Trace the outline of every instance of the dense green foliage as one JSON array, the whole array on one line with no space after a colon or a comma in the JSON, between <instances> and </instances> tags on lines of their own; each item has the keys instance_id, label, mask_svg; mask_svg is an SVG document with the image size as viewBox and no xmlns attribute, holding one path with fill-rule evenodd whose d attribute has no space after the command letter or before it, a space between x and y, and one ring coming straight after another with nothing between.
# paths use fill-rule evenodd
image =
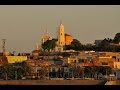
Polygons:
<instances>
[{"instance_id":1,"label":"dense green foliage","mask_svg":"<svg viewBox=\"0 0 120 90\"><path fill-rule=\"evenodd\" d=\"M95 73L100 74L101 73L103 75L108 75L112 73L112 68L105 66L107 67L103 66L105 67L101 66L97 67L99 66L95 67L96 66L89 66L84 68L85 75L93 77L95 74Z\"/></svg>"},{"instance_id":2,"label":"dense green foliage","mask_svg":"<svg viewBox=\"0 0 120 90\"><path fill-rule=\"evenodd\" d=\"M82 50L83 49L83 45L76 39L73 39L73 40L70 45L66 45L65 48L67 50L77 50L75 51Z\"/></svg>"},{"instance_id":3,"label":"dense green foliage","mask_svg":"<svg viewBox=\"0 0 120 90\"><path fill-rule=\"evenodd\" d=\"M50 50L50 49L54 49L56 45L56 41L58 40L54 39L51 39L53 40L48 40L42 44L42 48L45 50L51 51Z\"/></svg>"},{"instance_id":4,"label":"dense green foliage","mask_svg":"<svg viewBox=\"0 0 120 90\"><path fill-rule=\"evenodd\" d=\"M31 69L26 63L27 62L23 62L21 63L7 64L3 66L0 66L0 78L3 78L7 80L8 79L20 79L25 76L26 76L27 73L30 73Z\"/></svg>"},{"instance_id":5,"label":"dense green foliage","mask_svg":"<svg viewBox=\"0 0 120 90\"><path fill-rule=\"evenodd\" d=\"M120 33L117 33L114 38L113 41L113 43L117 43L116 44L120 42Z\"/></svg>"}]
</instances>

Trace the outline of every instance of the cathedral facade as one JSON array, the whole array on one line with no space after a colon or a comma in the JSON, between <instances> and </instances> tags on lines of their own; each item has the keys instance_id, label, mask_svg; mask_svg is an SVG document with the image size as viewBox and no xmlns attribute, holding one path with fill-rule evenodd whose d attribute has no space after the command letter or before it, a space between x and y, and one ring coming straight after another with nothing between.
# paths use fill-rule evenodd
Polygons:
<instances>
[{"instance_id":1,"label":"cathedral facade","mask_svg":"<svg viewBox=\"0 0 120 90\"><path fill-rule=\"evenodd\" d=\"M62 22L58 28L58 33L57 34L58 36L57 49L55 50L59 51L63 51L63 47L66 45L70 45L73 40L73 39L72 35L66 34L64 28L64 24L63 26Z\"/></svg>"}]
</instances>

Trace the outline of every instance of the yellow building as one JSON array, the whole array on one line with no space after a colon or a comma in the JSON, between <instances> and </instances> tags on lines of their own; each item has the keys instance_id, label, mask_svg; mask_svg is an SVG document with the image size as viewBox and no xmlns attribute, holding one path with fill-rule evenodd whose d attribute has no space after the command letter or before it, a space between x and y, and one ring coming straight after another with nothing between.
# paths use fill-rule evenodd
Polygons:
<instances>
[{"instance_id":1,"label":"yellow building","mask_svg":"<svg viewBox=\"0 0 120 90\"><path fill-rule=\"evenodd\" d=\"M99 61L102 66L109 66L115 69L120 69L120 53L118 52L104 52L105 54L104 55L99 57Z\"/></svg>"},{"instance_id":2,"label":"yellow building","mask_svg":"<svg viewBox=\"0 0 120 90\"><path fill-rule=\"evenodd\" d=\"M6 56L8 61L8 63L13 63L26 61L27 60L27 56Z\"/></svg>"},{"instance_id":3,"label":"yellow building","mask_svg":"<svg viewBox=\"0 0 120 90\"><path fill-rule=\"evenodd\" d=\"M115 57L114 66L115 69L120 69L120 55L119 55Z\"/></svg>"},{"instance_id":4,"label":"yellow building","mask_svg":"<svg viewBox=\"0 0 120 90\"><path fill-rule=\"evenodd\" d=\"M64 46L65 44L65 36L64 25L61 23L58 29L58 42L59 46Z\"/></svg>"},{"instance_id":5,"label":"yellow building","mask_svg":"<svg viewBox=\"0 0 120 90\"><path fill-rule=\"evenodd\" d=\"M100 66L109 66L113 68L114 68L114 63L115 59L110 56L102 56L104 57L99 57Z\"/></svg>"},{"instance_id":6,"label":"yellow building","mask_svg":"<svg viewBox=\"0 0 120 90\"><path fill-rule=\"evenodd\" d=\"M63 51L63 47L66 45L70 45L73 40L73 37L70 35L65 33L64 27L65 26L61 23L59 27L58 28L57 36L58 34L57 39L58 37L57 46L55 47L55 51L59 51L62 52Z\"/></svg>"},{"instance_id":7,"label":"yellow building","mask_svg":"<svg viewBox=\"0 0 120 90\"><path fill-rule=\"evenodd\" d=\"M70 35L65 33L64 27L65 26L61 23L58 29L58 46L70 45L73 40L73 37Z\"/></svg>"},{"instance_id":8,"label":"yellow building","mask_svg":"<svg viewBox=\"0 0 120 90\"><path fill-rule=\"evenodd\" d=\"M71 35L67 34L65 34L65 45L70 45L73 40L73 37Z\"/></svg>"},{"instance_id":9,"label":"yellow building","mask_svg":"<svg viewBox=\"0 0 120 90\"><path fill-rule=\"evenodd\" d=\"M64 60L64 65L66 63L70 64L78 62L78 59L75 57L66 57L62 59Z\"/></svg>"},{"instance_id":10,"label":"yellow building","mask_svg":"<svg viewBox=\"0 0 120 90\"><path fill-rule=\"evenodd\" d=\"M114 62L114 68L116 69L120 69L120 62Z\"/></svg>"}]
</instances>

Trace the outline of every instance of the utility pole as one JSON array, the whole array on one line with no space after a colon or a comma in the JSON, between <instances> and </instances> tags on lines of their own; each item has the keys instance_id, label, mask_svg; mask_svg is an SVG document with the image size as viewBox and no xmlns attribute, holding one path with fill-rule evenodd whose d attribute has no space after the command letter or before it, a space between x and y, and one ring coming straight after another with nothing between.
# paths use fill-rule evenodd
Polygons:
<instances>
[{"instance_id":1,"label":"utility pole","mask_svg":"<svg viewBox=\"0 0 120 90\"><path fill-rule=\"evenodd\" d=\"M3 46L2 47L4 53L5 51L5 43L6 39L2 39Z\"/></svg>"}]
</instances>

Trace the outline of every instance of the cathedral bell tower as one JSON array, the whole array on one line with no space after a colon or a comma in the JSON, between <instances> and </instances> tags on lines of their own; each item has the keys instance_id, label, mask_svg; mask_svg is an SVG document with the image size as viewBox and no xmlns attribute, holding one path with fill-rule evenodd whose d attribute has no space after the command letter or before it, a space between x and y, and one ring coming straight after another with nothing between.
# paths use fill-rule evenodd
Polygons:
<instances>
[{"instance_id":1,"label":"cathedral bell tower","mask_svg":"<svg viewBox=\"0 0 120 90\"><path fill-rule=\"evenodd\" d=\"M64 27L62 23L60 23L60 25L58 29L58 42L59 46L64 46L65 44L65 36Z\"/></svg>"},{"instance_id":2,"label":"cathedral bell tower","mask_svg":"<svg viewBox=\"0 0 120 90\"><path fill-rule=\"evenodd\" d=\"M65 44L65 36L64 27L61 21L59 28L58 26L57 36L58 40L57 42L57 46L55 50L56 51L62 52L63 50L63 48Z\"/></svg>"}]
</instances>

